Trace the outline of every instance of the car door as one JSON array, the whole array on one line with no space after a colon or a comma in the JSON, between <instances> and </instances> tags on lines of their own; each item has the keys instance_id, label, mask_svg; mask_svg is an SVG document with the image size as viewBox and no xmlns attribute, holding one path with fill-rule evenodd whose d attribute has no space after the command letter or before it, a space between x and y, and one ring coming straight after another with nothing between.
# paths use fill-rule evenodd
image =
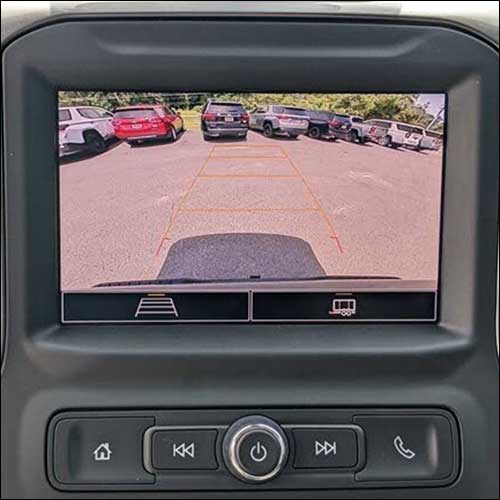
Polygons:
<instances>
[{"instance_id":1,"label":"car door","mask_svg":"<svg viewBox=\"0 0 500 500\"><path fill-rule=\"evenodd\" d=\"M182 128L182 123L183 125L182 119L178 113L173 109L165 105L164 110L166 118L168 118L169 122L174 128L176 132L179 132Z\"/></svg>"},{"instance_id":2,"label":"car door","mask_svg":"<svg viewBox=\"0 0 500 500\"><path fill-rule=\"evenodd\" d=\"M264 120L264 117L266 112L266 108L262 107L258 107L250 116L250 126L251 128L262 129Z\"/></svg>"},{"instance_id":3,"label":"car door","mask_svg":"<svg viewBox=\"0 0 500 500\"><path fill-rule=\"evenodd\" d=\"M105 109L97 108L95 110L99 113L100 117L99 121L106 138L114 136L114 128L112 123L113 119L113 114Z\"/></svg>"},{"instance_id":4,"label":"car door","mask_svg":"<svg viewBox=\"0 0 500 500\"><path fill-rule=\"evenodd\" d=\"M108 137L109 132L109 128L106 122L112 120L108 117L106 117L96 108L84 107L76 108L76 112L79 116L79 122L86 125L89 128L95 129L104 138Z\"/></svg>"}]
</instances>

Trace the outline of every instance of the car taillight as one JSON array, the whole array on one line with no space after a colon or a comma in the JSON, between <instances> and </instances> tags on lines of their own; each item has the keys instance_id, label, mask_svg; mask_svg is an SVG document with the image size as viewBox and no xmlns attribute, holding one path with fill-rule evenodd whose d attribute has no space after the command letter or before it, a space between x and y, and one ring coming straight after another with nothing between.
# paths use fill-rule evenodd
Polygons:
<instances>
[{"instance_id":1,"label":"car taillight","mask_svg":"<svg viewBox=\"0 0 500 500\"><path fill-rule=\"evenodd\" d=\"M157 117L152 117L151 119L150 117L148 121L152 124L160 124L164 121L161 118Z\"/></svg>"},{"instance_id":2,"label":"car taillight","mask_svg":"<svg viewBox=\"0 0 500 500\"><path fill-rule=\"evenodd\" d=\"M247 121L249 120L249 116L248 114L245 114L241 115L241 120L243 121Z\"/></svg>"},{"instance_id":3,"label":"car taillight","mask_svg":"<svg viewBox=\"0 0 500 500\"><path fill-rule=\"evenodd\" d=\"M216 114L214 113L206 113L202 115L202 119L206 121L212 121L216 119Z\"/></svg>"}]
</instances>

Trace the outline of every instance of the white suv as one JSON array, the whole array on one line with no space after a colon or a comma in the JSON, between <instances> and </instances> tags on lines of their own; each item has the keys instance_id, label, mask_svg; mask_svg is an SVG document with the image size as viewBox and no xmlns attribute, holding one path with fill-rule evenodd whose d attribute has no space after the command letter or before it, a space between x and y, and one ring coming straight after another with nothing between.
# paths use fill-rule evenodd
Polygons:
<instances>
[{"instance_id":1,"label":"white suv","mask_svg":"<svg viewBox=\"0 0 500 500\"><path fill-rule=\"evenodd\" d=\"M396 121L377 119L372 119L365 122L366 124L371 125L380 129L385 129L385 134L382 134L377 137L376 142L381 145L387 147L397 148L401 146L414 149L419 151L424 129L418 126Z\"/></svg>"},{"instance_id":2,"label":"white suv","mask_svg":"<svg viewBox=\"0 0 500 500\"><path fill-rule=\"evenodd\" d=\"M72 106L58 108L59 134L59 157L76 152L83 151L87 151L93 153L100 153L106 150L107 146L107 140L115 136L112 122L113 118L113 114L106 110L98 107L86 106Z\"/></svg>"}]
</instances>

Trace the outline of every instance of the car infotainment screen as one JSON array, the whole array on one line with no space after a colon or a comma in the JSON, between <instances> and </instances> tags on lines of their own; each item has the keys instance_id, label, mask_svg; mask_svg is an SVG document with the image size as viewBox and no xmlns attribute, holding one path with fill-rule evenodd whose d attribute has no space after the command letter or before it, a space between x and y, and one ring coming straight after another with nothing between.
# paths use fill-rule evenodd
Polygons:
<instances>
[{"instance_id":1,"label":"car infotainment screen","mask_svg":"<svg viewBox=\"0 0 500 500\"><path fill-rule=\"evenodd\" d=\"M445 94L248 93L234 92L100 92L61 91L58 95L58 143L60 202L60 271L63 323L264 322L436 321L437 315L441 204L446 107Z\"/></svg>"}]
</instances>

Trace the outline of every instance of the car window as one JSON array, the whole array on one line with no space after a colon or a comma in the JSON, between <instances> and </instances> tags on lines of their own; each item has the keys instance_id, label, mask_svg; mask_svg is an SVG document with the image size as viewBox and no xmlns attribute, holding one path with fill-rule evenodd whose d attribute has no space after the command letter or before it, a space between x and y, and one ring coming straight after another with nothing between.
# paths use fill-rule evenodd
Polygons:
<instances>
[{"instance_id":1,"label":"car window","mask_svg":"<svg viewBox=\"0 0 500 500\"><path fill-rule=\"evenodd\" d=\"M346 122L350 122L350 117L347 115L339 114L335 113L335 118L337 121Z\"/></svg>"},{"instance_id":2,"label":"car window","mask_svg":"<svg viewBox=\"0 0 500 500\"><path fill-rule=\"evenodd\" d=\"M93 108L77 108L77 111L79 115L85 118L92 119L100 118L102 117L98 110L97 110Z\"/></svg>"},{"instance_id":3,"label":"car window","mask_svg":"<svg viewBox=\"0 0 500 500\"><path fill-rule=\"evenodd\" d=\"M360 117L353 116L352 118L351 116L351 121L354 123L362 123L363 121L364 120Z\"/></svg>"},{"instance_id":4,"label":"car window","mask_svg":"<svg viewBox=\"0 0 500 500\"><path fill-rule=\"evenodd\" d=\"M398 130L404 131L405 132L416 133L421 135L422 134L422 130L416 127L409 125L401 124L397 124L396 126Z\"/></svg>"},{"instance_id":5,"label":"car window","mask_svg":"<svg viewBox=\"0 0 500 500\"><path fill-rule=\"evenodd\" d=\"M113 117L113 114L106 110L102 109L96 109L100 116L100 117L104 118L108 118Z\"/></svg>"},{"instance_id":6,"label":"car window","mask_svg":"<svg viewBox=\"0 0 500 500\"><path fill-rule=\"evenodd\" d=\"M235 103L212 103L209 107L209 111L215 113L243 113L245 112L244 108L241 104Z\"/></svg>"},{"instance_id":7,"label":"car window","mask_svg":"<svg viewBox=\"0 0 500 500\"><path fill-rule=\"evenodd\" d=\"M286 107L282 107L282 111L279 112L282 113L291 115L302 116L307 117L307 113L306 110L300 108Z\"/></svg>"},{"instance_id":8,"label":"car window","mask_svg":"<svg viewBox=\"0 0 500 500\"><path fill-rule=\"evenodd\" d=\"M63 121L67 121L71 120L71 114L69 109L59 109L58 112L58 119L60 122Z\"/></svg>"},{"instance_id":9,"label":"car window","mask_svg":"<svg viewBox=\"0 0 500 500\"><path fill-rule=\"evenodd\" d=\"M114 118L127 119L151 118L158 116L155 110L151 108L137 108L135 109L127 109L117 110L114 114Z\"/></svg>"},{"instance_id":10,"label":"car window","mask_svg":"<svg viewBox=\"0 0 500 500\"><path fill-rule=\"evenodd\" d=\"M429 130L426 130L425 133L427 136L439 139L442 139L442 135L441 133Z\"/></svg>"},{"instance_id":11,"label":"car window","mask_svg":"<svg viewBox=\"0 0 500 500\"><path fill-rule=\"evenodd\" d=\"M315 120L328 120L328 113L319 111L308 111L307 114L310 119Z\"/></svg>"}]
</instances>

